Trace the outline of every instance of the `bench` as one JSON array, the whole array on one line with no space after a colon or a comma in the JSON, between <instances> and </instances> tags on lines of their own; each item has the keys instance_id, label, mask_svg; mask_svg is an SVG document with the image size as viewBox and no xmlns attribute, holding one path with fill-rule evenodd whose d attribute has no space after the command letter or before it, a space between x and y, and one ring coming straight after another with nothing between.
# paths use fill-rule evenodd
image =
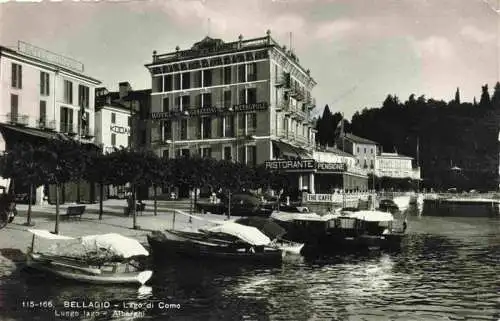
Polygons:
<instances>
[{"instance_id":1,"label":"bench","mask_svg":"<svg viewBox=\"0 0 500 321\"><path fill-rule=\"evenodd\" d=\"M68 206L67 210L65 215L62 216L66 218L67 219L68 219L73 216L79 216L80 219L86 208L84 205L79 205L81 206Z\"/></svg>"},{"instance_id":2,"label":"bench","mask_svg":"<svg viewBox=\"0 0 500 321\"><path fill-rule=\"evenodd\" d=\"M135 209L136 213L138 213L142 214L142 213L145 209L146 204L141 202L136 202L136 206ZM125 216L129 216L130 214L130 207L128 206L124 208L124 214Z\"/></svg>"}]
</instances>

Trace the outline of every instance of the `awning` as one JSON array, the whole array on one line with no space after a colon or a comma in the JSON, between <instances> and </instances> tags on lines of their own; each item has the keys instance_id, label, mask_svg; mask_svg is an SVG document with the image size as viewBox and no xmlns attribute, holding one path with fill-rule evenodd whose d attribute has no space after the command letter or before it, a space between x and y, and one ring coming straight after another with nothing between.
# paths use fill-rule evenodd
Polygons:
<instances>
[{"instance_id":1,"label":"awning","mask_svg":"<svg viewBox=\"0 0 500 321\"><path fill-rule=\"evenodd\" d=\"M277 148L279 156L285 156L293 158L308 158L312 157L307 153L307 151L303 149L281 141L272 141L273 146L273 150Z\"/></svg>"}]
</instances>

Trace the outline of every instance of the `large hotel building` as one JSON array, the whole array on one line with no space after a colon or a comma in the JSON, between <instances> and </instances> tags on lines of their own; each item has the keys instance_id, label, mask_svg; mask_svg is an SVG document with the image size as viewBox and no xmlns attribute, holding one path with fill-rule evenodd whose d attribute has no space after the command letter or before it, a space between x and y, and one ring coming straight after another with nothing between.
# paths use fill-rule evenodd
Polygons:
<instances>
[{"instance_id":1,"label":"large hotel building","mask_svg":"<svg viewBox=\"0 0 500 321\"><path fill-rule=\"evenodd\" d=\"M309 71L302 67L294 53L276 42L268 31L265 37L246 40L240 35L237 41L228 43L208 37L194 44L191 49L181 50L178 46L174 52L163 54L153 53L152 62L146 65L152 75L151 114L152 121L151 144L160 156L169 157L198 154L203 157L231 160L253 165L266 163L269 167L286 170L296 176L294 188L314 190L319 185L313 177L322 170L332 174L345 174L349 171L342 166L319 166L314 159L315 147L315 131L311 113L316 104L310 93L316 84ZM361 189L366 187L366 175L356 174L361 179L352 186Z\"/></svg>"}]
</instances>

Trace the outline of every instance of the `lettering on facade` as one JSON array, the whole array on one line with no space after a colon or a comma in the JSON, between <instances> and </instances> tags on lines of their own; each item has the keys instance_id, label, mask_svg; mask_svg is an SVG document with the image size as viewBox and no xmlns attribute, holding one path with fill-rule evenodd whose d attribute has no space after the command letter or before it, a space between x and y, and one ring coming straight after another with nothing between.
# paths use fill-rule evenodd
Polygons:
<instances>
[{"instance_id":1,"label":"lettering on facade","mask_svg":"<svg viewBox=\"0 0 500 321\"><path fill-rule=\"evenodd\" d=\"M312 159L306 159L304 160L278 160L266 161L265 164L266 169L283 170L304 169L311 170L315 169L315 161Z\"/></svg>"},{"instance_id":2,"label":"lettering on facade","mask_svg":"<svg viewBox=\"0 0 500 321\"><path fill-rule=\"evenodd\" d=\"M122 134L129 134L130 132L130 128L124 127L113 125L110 126L110 131L115 133Z\"/></svg>"},{"instance_id":3,"label":"lettering on facade","mask_svg":"<svg viewBox=\"0 0 500 321\"><path fill-rule=\"evenodd\" d=\"M237 112L257 111L262 110L267 110L268 106L267 102L260 102L258 103L243 104L235 105L233 107L234 111Z\"/></svg>"},{"instance_id":4,"label":"lettering on facade","mask_svg":"<svg viewBox=\"0 0 500 321\"><path fill-rule=\"evenodd\" d=\"M347 171L347 164L343 163L332 163L318 162L317 165L317 169L320 171Z\"/></svg>"},{"instance_id":5,"label":"lettering on facade","mask_svg":"<svg viewBox=\"0 0 500 321\"><path fill-rule=\"evenodd\" d=\"M219 115L224 115L233 112L243 112L258 111L267 110L268 106L268 102L260 102L258 103L244 104L234 105L232 111L226 109L222 109L215 107L208 107L193 109L189 109L183 112L176 110L169 111L163 112L155 112L151 113L151 120L160 120L173 118L183 116L192 117L208 115L216 116Z\"/></svg>"},{"instance_id":6,"label":"lettering on facade","mask_svg":"<svg viewBox=\"0 0 500 321\"><path fill-rule=\"evenodd\" d=\"M307 194L307 201L310 202L332 202L334 201L333 196L335 195L329 194Z\"/></svg>"},{"instance_id":7,"label":"lettering on facade","mask_svg":"<svg viewBox=\"0 0 500 321\"><path fill-rule=\"evenodd\" d=\"M35 46L28 43L22 41L18 41L18 51L30 56L37 58L41 60L74 70L80 72L84 72L84 66L82 63L70 58L65 57Z\"/></svg>"}]
</instances>

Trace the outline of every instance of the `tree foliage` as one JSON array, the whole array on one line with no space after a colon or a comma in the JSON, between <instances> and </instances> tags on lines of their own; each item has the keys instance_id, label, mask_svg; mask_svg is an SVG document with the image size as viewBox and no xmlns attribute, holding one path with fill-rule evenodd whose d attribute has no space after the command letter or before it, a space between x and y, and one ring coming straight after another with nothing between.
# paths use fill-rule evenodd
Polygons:
<instances>
[{"instance_id":1,"label":"tree foliage","mask_svg":"<svg viewBox=\"0 0 500 321\"><path fill-rule=\"evenodd\" d=\"M423 186L441 189L460 186L464 189L496 189L498 185L498 140L500 113L500 106L497 102L500 98L500 84L497 83L498 93L493 95L494 99L490 100L486 85L482 87L481 101L478 106L464 102L457 103L456 99L449 103L440 100L426 99L423 95L415 99L415 95L411 95L406 102L400 102L397 97L389 94L381 108L368 109L355 113L352 119L352 132L357 135L371 139L380 143L385 151L392 151L395 146L399 153L417 158L417 142L419 142L419 155L424 181ZM459 177L450 169L455 166L461 169Z\"/></svg>"}]
</instances>

